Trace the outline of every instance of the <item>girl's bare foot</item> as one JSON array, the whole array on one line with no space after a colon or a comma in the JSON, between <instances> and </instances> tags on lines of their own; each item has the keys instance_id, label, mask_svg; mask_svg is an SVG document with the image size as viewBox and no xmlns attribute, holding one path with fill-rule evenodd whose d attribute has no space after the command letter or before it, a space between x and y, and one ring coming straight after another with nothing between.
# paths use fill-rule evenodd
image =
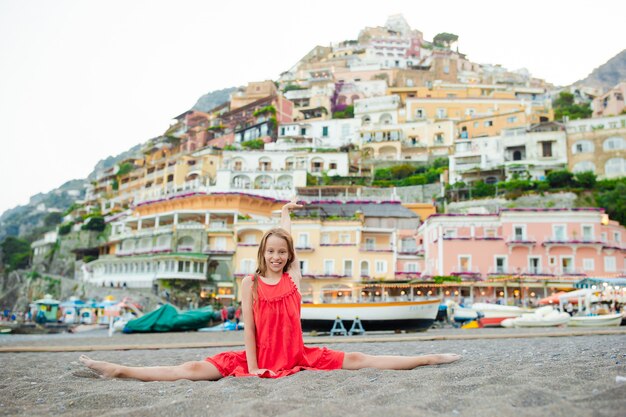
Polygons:
<instances>
[{"instance_id":1,"label":"girl's bare foot","mask_svg":"<svg viewBox=\"0 0 626 417\"><path fill-rule=\"evenodd\" d=\"M445 364L454 362L461 359L462 357L461 355L455 354L434 354L430 356L432 356L432 360L431 364L435 365L438 364Z\"/></svg>"},{"instance_id":2,"label":"girl's bare foot","mask_svg":"<svg viewBox=\"0 0 626 417\"><path fill-rule=\"evenodd\" d=\"M84 365L100 374L102 377L109 378L113 378L119 376L120 366L112 363L101 361L92 360L92 359L85 355L81 355L79 359Z\"/></svg>"}]
</instances>

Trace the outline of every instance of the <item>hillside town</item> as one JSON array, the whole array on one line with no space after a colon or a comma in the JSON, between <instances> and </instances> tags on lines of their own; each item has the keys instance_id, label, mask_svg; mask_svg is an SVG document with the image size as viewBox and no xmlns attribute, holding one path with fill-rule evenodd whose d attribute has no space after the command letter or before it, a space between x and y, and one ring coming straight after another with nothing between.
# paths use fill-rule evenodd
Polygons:
<instances>
[{"instance_id":1,"label":"hillside town","mask_svg":"<svg viewBox=\"0 0 626 417\"><path fill-rule=\"evenodd\" d=\"M394 15L382 26L362 28L357 38L314 48L275 80L255 80L232 92L228 101L209 109L189 109L176 116L164 135L146 141L136 153L100 172L55 228L32 243L32 267L42 273L56 271L79 282L107 288L147 289L157 295L168 294L181 305L235 305L240 298L241 278L254 272L259 241L264 232L279 224L281 206L295 195L305 207L293 213L293 236L303 276L301 291L304 303L324 303L407 300L428 296L470 303L486 302L529 306L586 278L614 278L626 276L626 228L606 209L573 201L569 192L549 193L560 177L570 184L586 184L626 177L626 118L624 103L626 83L620 83L607 92L583 87L566 90L576 104L587 103L593 112L584 118L556 117L553 102L564 92L526 72L473 62L457 49L458 35L443 32L429 42L400 15ZM544 198L525 205L515 201L530 183L543 184L538 194Z\"/></svg>"}]
</instances>

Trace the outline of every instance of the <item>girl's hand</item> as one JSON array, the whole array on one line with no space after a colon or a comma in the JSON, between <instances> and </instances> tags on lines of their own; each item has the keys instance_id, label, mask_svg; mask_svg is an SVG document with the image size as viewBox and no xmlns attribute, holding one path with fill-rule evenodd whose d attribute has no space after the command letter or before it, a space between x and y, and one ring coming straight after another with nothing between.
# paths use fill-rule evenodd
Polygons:
<instances>
[{"instance_id":1,"label":"girl's hand","mask_svg":"<svg viewBox=\"0 0 626 417\"><path fill-rule=\"evenodd\" d=\"M262 369L249 370L249 373L254 375L258 375L260 376L266 373L266 371L269 375L270 376L276 376L276 373L271 370L260 368Z\"/></svg>"},{"instance_id":2,"label":"girl's hand","mask_svg":"<svg viewBox=\"0 0 626 417\"><path fill-rule=\"evenodd\" d=\"M285 204L282 208L282 209L286 209L288 211L297 208L301 208L304 206L302 205L297 203L297 197L294 196L289 203Z\"/></svg>"}]
</instances>

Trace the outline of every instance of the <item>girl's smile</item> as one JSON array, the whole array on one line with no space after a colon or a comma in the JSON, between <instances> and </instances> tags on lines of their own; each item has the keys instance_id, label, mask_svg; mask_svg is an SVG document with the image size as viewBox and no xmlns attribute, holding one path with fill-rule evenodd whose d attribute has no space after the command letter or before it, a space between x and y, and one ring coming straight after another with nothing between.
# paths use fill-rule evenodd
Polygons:
<instances>
[{"instance_id":1,"label":"girl's smile","mask_svg":"<svg viewBox=\"0 0 626 417\"><path fill-rule=\"evenodd\" d=\"M267 239L264 256L268 271L281 274L282 276L283 269L287 262L289 257L289 254L287 242L283 238L272 235Z\"/></svg>"}]
</instances>

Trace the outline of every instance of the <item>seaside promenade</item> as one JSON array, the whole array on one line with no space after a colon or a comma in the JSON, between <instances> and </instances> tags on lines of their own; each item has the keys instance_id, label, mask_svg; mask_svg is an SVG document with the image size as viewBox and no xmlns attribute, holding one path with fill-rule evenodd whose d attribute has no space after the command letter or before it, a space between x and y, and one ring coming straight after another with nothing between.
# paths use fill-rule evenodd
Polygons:
<instances>
[{"instance_id":1,"label":"seaside promenade","mask_svg":"<svg viewBox=\"0 0 626 417\"><path fill-rule=\"evenodd\" d=\"M243 332L210 333L192 332L182 333L115 335L109 338L104 331L61 335L0 337L0 361L2 365L2 380L0 384L0 415L137 416L194 416L199 415L242 416L416 416L622 416L626 414L626 382L621 382L626 375L626 329L584 329L560 328L538 329L459 329L445 328L407 334L375 333L350 337L304 336L307 344L322 344L333 349L380 354L417 354L455 352L463 355L463 359L455 364L419 368L409 371L384 371L369 369L358 371L308 371L277 380L265 380L257 378L226 378L216 382L142 382L130 380L108 380L100 378L78 362L79 355L86 352L95 359L119 362L129 365L170 365L203 358L226 350L243 349Z\"/></svg>"}]
</instances>

